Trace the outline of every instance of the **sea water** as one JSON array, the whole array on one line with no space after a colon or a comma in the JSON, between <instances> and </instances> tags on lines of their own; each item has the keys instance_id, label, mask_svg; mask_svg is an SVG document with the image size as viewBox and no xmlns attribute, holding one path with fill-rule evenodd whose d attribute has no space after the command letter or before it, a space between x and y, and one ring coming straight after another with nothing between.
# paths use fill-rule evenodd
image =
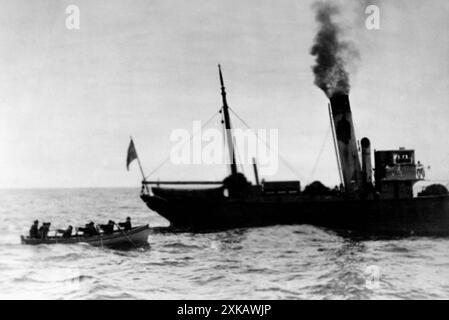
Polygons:
<instances>
[{"instance_id":1,"label":"sea water","mask_svg":"<svg viewBox=\"0 0 449 320\"><path fill-rule=\"evenodd\" d=\"M237 229L213 233L176 233L153 231L149 238L150 246L122 251L82 244L66 245L21 245L19 236L27 233L34 219L43 222L52 222L52 228L65 228L69 225L82 226L92 219L96 223L105 223L110 219L119 222L130 216L134 225L149 224L153 227L167 226L168 222L149 210L139 197L139 188L117 189L66 189L0 190L0 298L5 299L263 299L449 299L449 238L414 238L387 240L357 240L344 238L331 231L304 225Z\"/></svg>"}]
</instances>

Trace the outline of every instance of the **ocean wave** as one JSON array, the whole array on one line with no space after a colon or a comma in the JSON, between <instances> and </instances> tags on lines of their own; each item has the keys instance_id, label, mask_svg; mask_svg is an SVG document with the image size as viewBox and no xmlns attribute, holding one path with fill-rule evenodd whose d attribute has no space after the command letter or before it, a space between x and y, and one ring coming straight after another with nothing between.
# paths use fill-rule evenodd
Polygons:
<instances>
[{"instance_id":1,"label":"ocean wave","mask_svg":"<svg viewBox=\"0 0 449 320\"><path fill-rule=\"evenodd\" d=\"M199 245L193 244L188 244L180 242L172 242L170 243L164 243L163 246L165 248L185 249L204 249L205 247Z\"/></svg>"},{"instance_id":2,"label":"ocean wave","mask_svg":"<svg viewBox=\"0 0 449 320\"><path fill-rule=\"evenodd\" d=\"M12 282L17 283L29 282L34 283L60 283L75 282L79 283L93 279L94 277L87 275L82 275L70 277L59 279L49 279L41 278L43 277L38 278L35 276L27 275L23 275L13 279Z\"/></svg>"},{"instance_id":3,"label":"ocean wave","mask_svg":"<svg viewBox=\"0 0 449 320\"><path fill-rule=\"evenodd\" d=\"M96 294L92 295L94 296L88 297L88 299L99 300L133 300L138 299L138 296L132 294L127 292L119 292L115 293Z\"/></svg>"}]
</instances>

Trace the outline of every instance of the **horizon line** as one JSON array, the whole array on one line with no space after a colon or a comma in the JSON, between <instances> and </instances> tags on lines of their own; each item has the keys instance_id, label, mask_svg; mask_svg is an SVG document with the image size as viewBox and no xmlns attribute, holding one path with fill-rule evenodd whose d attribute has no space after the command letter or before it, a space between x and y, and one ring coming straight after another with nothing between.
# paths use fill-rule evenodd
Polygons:
<instances>
[{"instance_id":1,"label":"horizon line","mask_svg":"<svg viewBox=\"0 0 449 320\"><path fill-rule=\"evenodd\" d=\"M42 189L40 190L47 189L116 189L131 188L135 188L139 189L141 188L140 184L139 186L67 186L69 187L65 186L64 187L60 186L52 186L44 187L46 186L28 187L0 187L0 190L29 190Z\"/></svg>"}]
</instances>

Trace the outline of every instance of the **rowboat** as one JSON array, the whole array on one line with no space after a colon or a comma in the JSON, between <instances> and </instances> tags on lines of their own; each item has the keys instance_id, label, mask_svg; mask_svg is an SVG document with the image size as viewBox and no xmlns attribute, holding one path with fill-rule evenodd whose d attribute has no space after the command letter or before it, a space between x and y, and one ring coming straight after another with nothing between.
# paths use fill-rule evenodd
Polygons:
<instances>
[{"instance_id":1,"label":"rowboat","mask_svg":"<svg viewBox=\"0 0 449 320\"><path fill-rule=\"evenodd\" d=\"M49 244L65 244L86 243L95 246L120 247L135 247L149 244L148 243L148 238L150 231L149 225L146 225L135 227L127 231L121 230L115 231L111 234L103 234L87 237L80 235L76 235L69 238L64 238L60 236L50 236L45 239L33 238L21 235L21 243L30 245Z\"/></svg>"}]
</instances>

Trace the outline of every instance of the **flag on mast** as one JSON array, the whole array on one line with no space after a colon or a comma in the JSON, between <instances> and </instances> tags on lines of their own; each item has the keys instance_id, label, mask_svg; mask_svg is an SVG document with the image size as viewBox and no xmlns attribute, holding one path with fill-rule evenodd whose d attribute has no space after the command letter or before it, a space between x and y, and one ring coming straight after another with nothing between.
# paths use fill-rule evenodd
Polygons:
<instances>
[{"instance_id":1,"label":"flag on mast","mask_svg":"<svg viewBox=\"0 0 449 320\"><path fill-rule=\"evenodd\" d=\"M138 158L136 150L134 144L133 140L131 139L128 149L127 156L127 169L129 172L129 166L132 161Z\"/></svg>"}]
</instances>

